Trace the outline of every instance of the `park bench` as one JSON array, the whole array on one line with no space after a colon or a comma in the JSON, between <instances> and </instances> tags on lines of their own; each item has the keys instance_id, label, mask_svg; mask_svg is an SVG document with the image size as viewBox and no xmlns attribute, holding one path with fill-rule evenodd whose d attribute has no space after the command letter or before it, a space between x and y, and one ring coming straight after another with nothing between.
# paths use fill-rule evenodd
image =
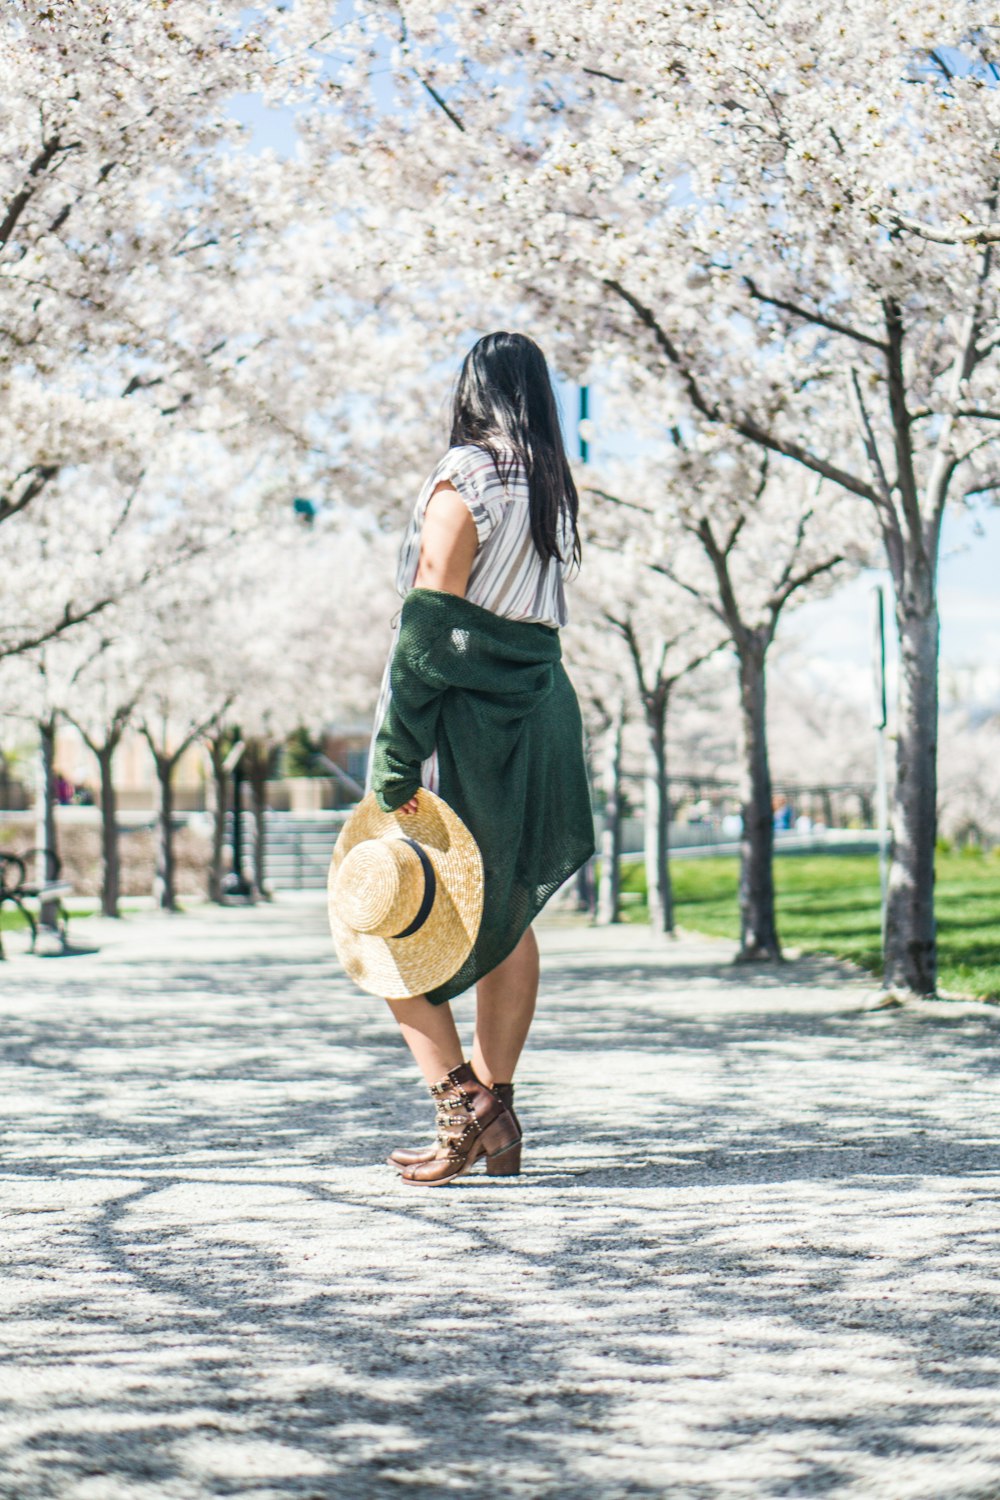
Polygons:
<instances>
[{"instance_id":1,"label":"park bench","mask_svg":"<svg viewBox=\"0 0 1000 1500\"><path fill-rule=\"evenodd\" d=\"M30 849L20 854L0 853L0 912L7 903L22 912L30 932L30 951L35 952L40 930L55 932L65 952L68 946L68 915L62 899L72 893L72 885L60 878L60 861L54 851L44 851L46 880L29 877L28 870L36 867L36 862L43 851L39 849ZM5 957L0 933L0 960Z\"/></svg>"}]
</instances>

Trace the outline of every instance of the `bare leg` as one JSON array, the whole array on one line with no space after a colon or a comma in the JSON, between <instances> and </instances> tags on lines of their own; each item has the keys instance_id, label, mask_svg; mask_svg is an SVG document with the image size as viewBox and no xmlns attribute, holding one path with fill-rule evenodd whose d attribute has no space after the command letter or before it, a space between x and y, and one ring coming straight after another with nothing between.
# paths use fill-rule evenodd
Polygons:
<instances>
[{"instance_id":1,"label":"bare leg","mask_svg":"<svg viewBox=\"0 0 1000 1500\"><path fill-rule=\"evenodd\" d=\"M533 930L529 927L516 948L503 962L478 981L476 1024L472 1064L476 1076L484 1083L511 1082L534 1015L539 979L538 949Z\"/></svg>"},{"instance_id":2,"label":"bare leg","mask_svg":"<svg viewBox=\"0 0 1000 1500\"><path fill-rule=\"evenodd\" d=\"M400 1027L403 1037L428 1085L438 1082L448 1073L464 1061L464 1056L451 1009L450 1004L432 1005L423 995L399 1000L390 999L388 1003Z\"/></svg>"}]
</instances>

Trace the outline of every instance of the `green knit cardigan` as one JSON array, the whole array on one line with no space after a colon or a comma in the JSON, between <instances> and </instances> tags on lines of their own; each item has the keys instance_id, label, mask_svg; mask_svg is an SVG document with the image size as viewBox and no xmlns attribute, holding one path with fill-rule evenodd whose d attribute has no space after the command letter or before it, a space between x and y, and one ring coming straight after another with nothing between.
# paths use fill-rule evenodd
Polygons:
<instances>
[{"instance_id":1,"label":"green knit cardigan","mask_svg":"<svg viewBox=\"0 0 1000 1500\"><path fill-rule=\"evenodd\" d=\"M485 871L484 910L480 931L469 958L451 979L427 994L436 1005L464 991L509 955L546 901L594 852L594 832L579 705L562 663L559 631L552 627L507 619L455 595L416 587L404 599L399 634L390 669L391 698L374 746L372 787L381 809L392 812L410 799L421 785L421 764L437 748L440 795L466 823L482 852Z\"/></svg>"}]
</instances>

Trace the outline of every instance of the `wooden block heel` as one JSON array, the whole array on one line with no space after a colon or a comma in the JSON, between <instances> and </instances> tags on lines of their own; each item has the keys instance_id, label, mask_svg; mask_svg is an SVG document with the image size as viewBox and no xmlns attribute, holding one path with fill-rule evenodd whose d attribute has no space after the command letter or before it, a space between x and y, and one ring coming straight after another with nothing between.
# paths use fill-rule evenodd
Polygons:
<instances>
[{"instance_id":1,"label":"wooden block heel","mask_svg":"<svg viewBox=\"0 0 1000 1500\"><path fill-rule=\"evenodd\" d=\"M495 1175L502 1176L519 1174L521 1170L522 1143L518 1141L499 1152L486 1158L486 1170L488 1175Z\"/></svg>"},{"instance_id":2,"label":"wooden block heel","mask_svg":"<svg viewBox=\"0 0 1000 1500\"><path fill-rule=\"evenodd\" d=\"M479 1081L469 1063L463 1063L430 1088L437 1104L438 1140L433 1153L401 1163L401 1180L409 1184L431 1187L442 1186L462 1175L482 1157L486 1160L487 1172L492 1175L514 1175L520 1171L521 1133L519 1123L501 1095Z\"/></svg>"}]
</instances>

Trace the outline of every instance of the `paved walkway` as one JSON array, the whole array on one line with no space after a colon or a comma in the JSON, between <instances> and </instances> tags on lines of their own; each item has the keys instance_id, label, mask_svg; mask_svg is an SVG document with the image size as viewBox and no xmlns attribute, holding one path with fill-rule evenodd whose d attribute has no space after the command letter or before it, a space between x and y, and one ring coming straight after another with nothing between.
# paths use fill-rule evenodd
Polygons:
<instances>
[{"instance_id":1,"label":"paved walkway","mask_svg":"<svg viewBox=\"0 0 1000 1500\"><path fill-rule=\"evenodd\" d=\"M1000 1010L975 1005L873 1010L871 989L817 962L757 973L728 967L729 946L699 939L660 944L641 931L545 927L546 991L518 1091L527 1138L525 1175L505 1183L477 1175L440 1192L404 1188L380 1159L390 1145L426 1128L428 1110L382 1007L352 991L334 967L321 904L289 900L270 908L86 924L102 945L96 957L12 960L0 972L3 1169L0 1494L19 1500L188 1500L234 1495L254 1500L480 1497L849 1497L853 1500L995 1499L1000 1492Z\"/></svg>"}]
</instances>

